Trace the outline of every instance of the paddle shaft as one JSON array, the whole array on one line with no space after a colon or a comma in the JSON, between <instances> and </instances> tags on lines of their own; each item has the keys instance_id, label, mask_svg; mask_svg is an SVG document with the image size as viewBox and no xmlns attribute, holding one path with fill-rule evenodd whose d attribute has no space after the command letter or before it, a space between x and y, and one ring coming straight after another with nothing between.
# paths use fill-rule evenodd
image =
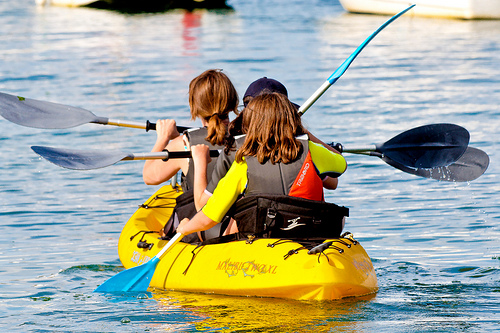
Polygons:
<instances>
[{"instance_id":1,"label":"paddle shaft","mask_svg":"<svg viewBox=\"0 0 500 333\"><path fill-rule=\"evenodd\" d=\"M131 153L126 156L121 160L152 160L157 159L168 160L174 158L191 158L192 156L191 151L171 151L163 150L165 151L154 153L139 153L137 154ZM218 157L221 153L217 150L210 150L210 157Z\"/></svg>"},{"instance_id":2,"label":"paddle shaft","mask_svg":"<svg viewBox=\"0 0 500 333\"><path fill-rule=\"evenodd\" d=\"M411 129L397 135L385 143L350 149L342 149L341 144L339 149L347 152L369 154L381 154L407 167L430 168L440 166L446 166L458 160L466 150L469 140L469 133L465 128L452 124L430 124ZM191 157L191 151L183 151L171 152L167 151L135 154L118 151L78 150L37 146L31 146L36 153L57 165L71 169L86 170L106 167L123 160L133 160L183 158ZM212 150L209 155L214 157L219 155L219 150ZM329 145L336 148L333 143Z\"/></svg>"},{"instance_id":3,"label":"paddle shaft","mask_svg":"<svg viewBox=\"0 0 500 333\"><path fill-rule=\"evenodd\" d=\"M170 152L166 150L161 152L155 152L135 154L119 151L93 150L77 150L39 146L31 146L32 150L49 161L61 167L76 170L88 170L101 168L110 166L124 160L155 160L160 159L166 161L171 158L191 158L191 151L178 151ZM210 157L217 157L219 154L219 150L210 150Z\"/></svg>"},{"instance_id":4,"label":"paddle shaft","mask_svg":"<svg viewBox=\"0 0 500 333\"><path fill-rule=\"evenodd\" d=\"M151 123L148 119L145 124L142 122L129 121L121 120L110 119L105 117L98 117L93 121L90 122L105 125L109 125L123 127L142 129L145 129L147 133L150 130L156 130L156 123ZM181 126L177 126L177 131L181 133L190 128L190 127Z\"/></svg>"},{"instance_id":5,"label":"paddle shaft","mask_svg":"<svg viewBox=\"0 0 500 333\"><path fill-rule=\"evenodd\" d=\"M180 233L176 233L170 240L162 249L160 252L156 254L153 258L156 258L161 259L165 253L169 250L184 237L184 235Z\"/></svg>"}]
</instances>

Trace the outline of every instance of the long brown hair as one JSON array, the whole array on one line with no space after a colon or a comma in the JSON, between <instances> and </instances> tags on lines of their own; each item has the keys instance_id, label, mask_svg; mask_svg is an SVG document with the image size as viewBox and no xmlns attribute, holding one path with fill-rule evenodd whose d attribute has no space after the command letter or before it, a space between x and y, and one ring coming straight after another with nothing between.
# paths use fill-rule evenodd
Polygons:
<instances>
[{"instance_id":1,"label":"long brown hair","mask_svg":"<svg viewBox=\"0 0 500 333\"><path fill-rule=\"evenodd\" d=\"M294 105L290 102L286 96L279 93L267 93L255 97L248 105L243 112L242 126L245 128L246 136L244 143L238 150L235 158L237 162L241 162L244 156L255 156L261 165L269 160L273 164L278 162L289 163L300 157L303 149L302 145L295 137L306 133L301 123L300 117Z\"/></svg>"},{"instance_id":2,"label":"long brown hair","mask_svg":"<svg viewBox=\"0 0 500 333\"><path fill-rule=\"evenodd\" d=\"M239 100L237 92L229 78L220 70L211 69L204 72L191 81L189 87L189 102L192 121L198 117L205 119L208 123L207 129L208 133L206 140L214 145L223 145L226 132L226 127L223 122L228 116L231 111L236 112Z\"/></svg>"}]
</instances>

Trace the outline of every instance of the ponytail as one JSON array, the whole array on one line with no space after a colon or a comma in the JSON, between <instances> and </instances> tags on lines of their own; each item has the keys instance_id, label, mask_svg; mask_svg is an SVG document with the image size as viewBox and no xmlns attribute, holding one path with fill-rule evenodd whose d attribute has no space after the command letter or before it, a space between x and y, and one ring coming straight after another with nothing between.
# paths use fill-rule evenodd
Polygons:
<instances>
[{"instance_id":1,"label":"ponytail","mask_svg":"<svg viewBox=\"0 0 500 333\"><path fill-rule=\"evenodd\" d=\"M226 126L223 121L220 117L218 113L214 113L213 115L209 117L207 129L208 134L205 140L209 142L215 146L220 146L224 145L226 136Z\"/></svg>"},{"instance_id":2,"label":"ponytail","mask_svg":"<svg viewBox=\"0 0 500 333\"><path fill-rule=\"evenodd\" d=\"M189 102L192 119L201 118L205 119L208 123L207 129L208 133L206 140L214 145L223 145L225 140L226 132L226 128L224 121L232 110L236 112L238 105L238 95L235 88L229 78L220 70L215 70L211 69L204 72L192 80L189 86Z\"/></svg>"}]
</instances>

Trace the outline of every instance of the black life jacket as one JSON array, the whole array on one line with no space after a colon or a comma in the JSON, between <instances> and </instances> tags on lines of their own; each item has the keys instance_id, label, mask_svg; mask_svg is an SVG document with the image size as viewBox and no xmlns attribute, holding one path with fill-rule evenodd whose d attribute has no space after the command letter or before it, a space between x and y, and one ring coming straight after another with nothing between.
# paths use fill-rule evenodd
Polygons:
<instances>
[{"instance_id":1,"label":"black life jacket","mask_svg":"<svg viewBox=\"0 0 500 333\"><path fill-rule=\"evenodd\" d=\"M190 129L184 132L191 147L192 146L202 144L209 146L210 150L218 149L217 150L223 149L223 146L216 146L205 140L208 134L206 127L201 127L203 128ZM188 171L186 175L182 174L181 179L181 186L185 194L190 190L192 191L194 184L194 169L192 161L190 161ZM214 157L211 162L207 166L207 177L210 178L211 176L216 163L215 164L216 159ZM210 179L206 179L209 183Z\"/></svg>"},{"instance_id":2,"label":"black life jacket","mask_svg":"<svg viewBox=\"0 0 500 333\"><path fill-rule=\"evenodd\" d=\"M164 229L167 238L174 234L178 223L184 218L192 218L197 212L194 201L194 169L192 161L190 161L188 171L186 175L182 174L181 179L181 187L184 193L176 198L176 205L172 214ZM206 127L202 127L202 128L190 129L184 132L186 136L190 146L201 144L207 145L211 150L216 149L223 149L223 146L215 146L205 140L205 139L208 134ZM220 226L218 225L210 230L211 231L202 232L203 239L217 237L220 232ZM184 237L182 241L188 243L194 243L199 242L197 233L192 234ZM207 178L211 177L217 159L214 158L207 166ZM205 236L205 233L209 233L210 235Z\"/></svg>"}]
</instances>

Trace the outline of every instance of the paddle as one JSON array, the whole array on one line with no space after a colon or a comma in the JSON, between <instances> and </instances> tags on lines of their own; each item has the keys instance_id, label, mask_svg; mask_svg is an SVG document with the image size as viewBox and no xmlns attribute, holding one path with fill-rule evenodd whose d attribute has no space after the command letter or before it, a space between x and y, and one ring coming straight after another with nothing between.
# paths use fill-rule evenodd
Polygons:
<instances>
[{"instance_id":1,"label":"paddle","mask_svg":"<svg viewBox=\"0 0 500 333\"><path fill-rule=\"evenodd\" d=\"M125 292L132 291L141 292L146 291L154 274L157 265L161 258L176 244L181 240L184 235L177 233L165 246L162 250L147 262L143 264L123 271L115 275L106 281L94 290L94 292Z\"/></svg>"},{"instance_id":2,"label":"paddle","mask_svg":"<svg viewBox=\"0 0 500 333\"><path fill-rule=\"evenodd\" d=\"M341 65L324 83L304 104L302 104L298 111L301 115L305 113L316 100L323 95L323 93L341 77L350 65L359 54L364 48L378 33L395 20L415 6L414 4L397 14L392 17L381 26L366 39Z\"/></svg>"},{"instance_id":3,"label":"paddle","mask_svg":"<svg viewBox=\"0 0 500 333\"><path fill-rule=\"evenodd\" d=\"M171 158L191 158L191 151L180 151L170 152L166 150L161 152L136 154L117 151L91 150L77 150L39 146L30 147L38 154L56 165L66 168L76 170L88 170L101 168L113 165L122 160L144 160L161 159L165 161ZM210 150L210 156L215 157L219 156L219 150Z\"/></svg>"},{"instance_id":4,"label":"paddle","mask_svg":"<svg viewBox=\"0 0 500 333\"><path fill-rule=\"evenodd\" d=\"M104 117L100 117L85 109L66 105L32 99L11 95L4 93L0 93L0 114L6 119L19 125L30 127L48 129L61 129L75 127L87 123L91 123L143 129L150 130L156 130L156 124L146 121L146 123L118 120L114 120ZM177 131L182 132L190 127L177 126Z\"/></svg>"},{"instance_id":5,"label":"paddle","mask_svg":"<svg viewBox=\"0 0 500 333\"><path fill-rule=\"evenodd\" d=\"M449 124L434 124L423 126L406 131L386 142L381 144L355 148L344 148L344 152L381 156L386 156L397 163L410 168L429 168L448 165L458 160L466 150L469 140L469 134L467 130L457 125ZM86 150L77 150L36 146L31 147L38 154L56 165L66 168L80 170L90 170L110 166L120 161L131 160L186 158L192 156L190 151L147 153L135 154L118 151ZM220 153L216 150L211 150L210 154L213 158Z\"/></svg>"},{"instance_id":6,"label":"paddle","mask_svg":"<svg viewBox=\"0 0 500 333\"><path fill-rule=\"evenodd\" d=\"M430 124L411 129L400 134L385 143L370 146L353 148L343 147L343 151L349 153L361 153L372 152L376 156L385 156L394 161L407 167L416 168L430 168L449 165L459 159L465 151L469 142L469 134L467 130L460 126L452 124Z\"/></svg>"}]
</instances>

